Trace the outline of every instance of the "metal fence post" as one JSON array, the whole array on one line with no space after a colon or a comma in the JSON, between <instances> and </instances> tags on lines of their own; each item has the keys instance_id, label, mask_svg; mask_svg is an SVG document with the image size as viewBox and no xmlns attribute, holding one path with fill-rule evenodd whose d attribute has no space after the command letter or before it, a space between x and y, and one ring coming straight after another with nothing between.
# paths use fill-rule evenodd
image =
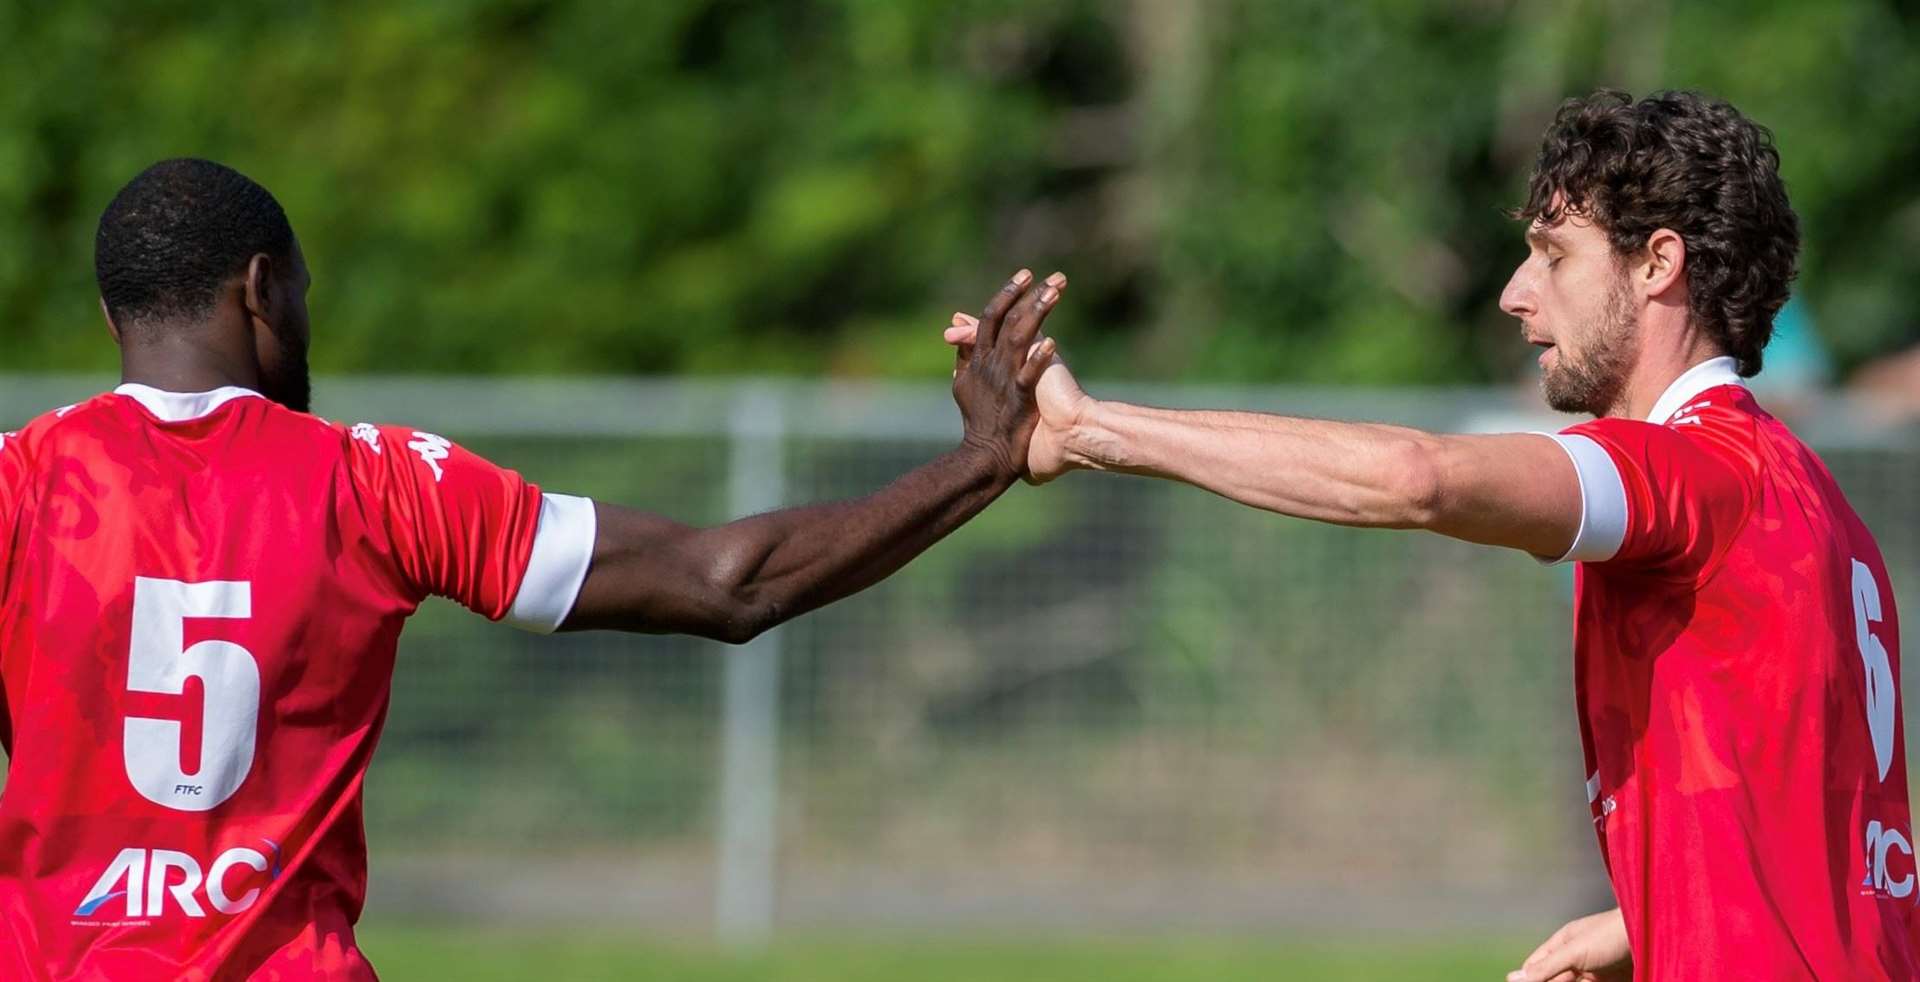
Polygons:
<instances>
[{"instance_id":1,"label":"metal fence post","mask_svg":"<svg viewBox=\"0 0 1920 982\"><path fill-rule=\"evenodd\" d=\"M782 630L775 628L741 648L724 648L723 727L718 811L715 922L717 938L732 946L763 945L771 933L775 908L779 730L779 679ZM730 422L729 512L736 518L780 508L785 501L784 400L780 391L767 385L745 388L732 410Z\"/></svg>"}]
</instances>

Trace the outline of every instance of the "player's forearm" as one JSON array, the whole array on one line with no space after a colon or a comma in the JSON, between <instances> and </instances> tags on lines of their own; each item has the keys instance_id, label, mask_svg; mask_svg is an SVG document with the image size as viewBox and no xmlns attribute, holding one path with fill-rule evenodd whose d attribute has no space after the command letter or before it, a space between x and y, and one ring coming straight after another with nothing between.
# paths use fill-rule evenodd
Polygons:
<instances>
[{"instance_id":1,"label":"player's forearm","mask_svg":"<svg viewBox=\"0 0 1920 982\"><path fill-rule=\"evenodd\" d=\"M746 519L716 531L725 534L716 575L735 599L735 623L727 633L730 640L739 640L864 589L896 571L988 506L1010 487L1014 479L1001 460L989 451L964 445L911 472L865 498L794 508Z\"/></svg>"},{"instance_id":2,"label":"player's forearm","mask_svg":"<svg viewBox=\"0 0 1920 982\"><path fill-rule=\"evenodd\" d=\"M1179 480L1255 507L1297 517L1354 526L1406 528L1431 526L1438 497L1433 436L1414 429L1381 424L1323 421L1244 412L1166 410L1102 401L1091 407L1066 438L1067 453L1077 466Z\"/></svg>"},{"instance_id":3,"label":"player's forearm","mask_svg":"<svg viewBox=\"0 0 1920 982\"><path fill-rule=\"evenodd\" d=\"M682 633L737 643L746 641L770 627L866 587L893 572L991 503L1014 479L1004 451L964 447L940 457L865 498L786 509L707 528L694 528L650 512L598 502L594 556L563 630L609 629L646 633Z\"/></svg>"}]
</instances>

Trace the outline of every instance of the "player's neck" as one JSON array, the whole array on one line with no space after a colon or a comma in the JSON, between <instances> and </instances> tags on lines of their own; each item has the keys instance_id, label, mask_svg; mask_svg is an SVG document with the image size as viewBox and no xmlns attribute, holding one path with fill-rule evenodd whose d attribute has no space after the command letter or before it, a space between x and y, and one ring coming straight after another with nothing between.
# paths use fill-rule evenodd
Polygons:
<instances>
[{"instance_id":1,"label":"player's neck","mask_svg":"<svg viewBox=\"0 0 1920 982\"><path fill-rule=\"evenodd\" d=\"M1703 335L1688 331L1676 343L1643 349L1641 358L1623 390L1619 403L1602 416L1641 420L1646 419L1660 399L1680 376L1701 363L1727 354L1723 348Z\"/></svg>"},{"instance_id":2,"label":"player's neck","mask_svg":"<svg viewBox=\"0 0 1920 982\"><path fill-rule=\"evenodd\" d=\"M167 392L202 392L232 386L260 391L261 379L256 357L245 345L217 343L218 332L191 329L179 330L157 327L141 331L141 336L124 338L122 348L122 382L147 385Z\"/></svg>"}]
</instances>

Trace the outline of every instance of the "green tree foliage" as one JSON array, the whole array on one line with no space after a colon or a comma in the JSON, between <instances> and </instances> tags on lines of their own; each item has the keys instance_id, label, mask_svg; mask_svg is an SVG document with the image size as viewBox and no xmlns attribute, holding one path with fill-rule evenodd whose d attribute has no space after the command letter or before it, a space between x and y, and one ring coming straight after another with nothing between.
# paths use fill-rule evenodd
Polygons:
<instances>
[{"instance_id":1,"label":"green tree foliage","mask_svg":"<svg viewBox=\"0 0 1920 982\"><path fill-rule=\"evenodd\" d=\"M894 0L654 0L632 4L506 0L237 4L20 1L0 7L0 312L0 370L97 369L113 363L93 309L92 224L114 189L151 160L183 153L221 158L269 185L287 205L315 270L316 366L325 371L941 374L947 359L935 336L950 309L975 306L1014 265L1066 268L1076 287L1054 326L1090 372L1235 380L1448 381L1506 378L1526 357L1493 301L1521 247L1501 208L1517 199L1541 128L1559 99L1597 86L1708 88L1775 128L1808 235L1803 294L1844 366L1912 340L1920 301L1920 102L1914 16L1869 0L1742 5L1646 0L1552 4L1370 0L899 3Z\"/></svg>"}]
</instances>

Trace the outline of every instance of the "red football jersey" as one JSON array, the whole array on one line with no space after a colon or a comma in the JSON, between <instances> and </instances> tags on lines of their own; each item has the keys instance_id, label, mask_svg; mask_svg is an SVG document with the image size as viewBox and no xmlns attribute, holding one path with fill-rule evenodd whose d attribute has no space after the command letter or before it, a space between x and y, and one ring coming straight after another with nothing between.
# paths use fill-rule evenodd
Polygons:
<instances>
[{"instance_id":1,"label":"red football jersey","mask_svg":"<svg viewBox=\"0 0 1920 982\"><path fill-rule=\"evenodd\" d=\"M133 385L39 419L0 440L0 735L10 761L0 806L0 976L9 979L374 978L352 935L366 888L361 786L387 710L397 638L405 620L428 594L446 596L486 616L549 631L564 619L586 573L593 535L592 502L549 494L430 433L366 425L341 426L289 410L241 388L182 396Z\"/></svg>"},{"instance_id":2,"label":"red football jersey","mask_svg":"<svg viewBox=\"0 0 1920 982\"><path fill-rule=\"evenodd\" d=\"M1576 686L1593 821L1630 936L1637 979L1856 980L1920 978L1916 949L1916 875L1900 714L1898 619L1881 552L1820 460L1753 400L1724 357L1698 365L1671 386L1648 421L1604 419L1572 427L1556 437L1573 457L1583 485L1585 519L1569 558L1577 559L1575 632Z\"/></svg>"}]
</instances>

